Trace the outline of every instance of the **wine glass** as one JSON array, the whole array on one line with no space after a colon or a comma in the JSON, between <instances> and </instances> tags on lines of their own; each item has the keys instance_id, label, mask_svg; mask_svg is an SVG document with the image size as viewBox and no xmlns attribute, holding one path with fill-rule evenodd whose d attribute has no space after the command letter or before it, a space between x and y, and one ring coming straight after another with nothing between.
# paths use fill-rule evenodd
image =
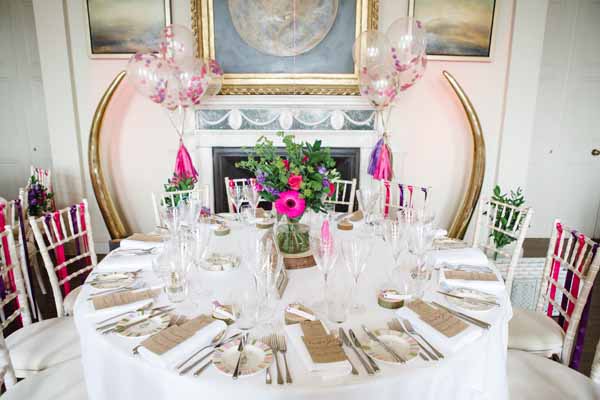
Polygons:
<instances>
[{"instance_id":1,"label":"wine glass","mask_svg":"<svg viewBox=\"0 0 600 400\"><path fill-rule=\"evenodd\" d=\"M170 235L175 235L179 230L181 226L182 218L182 209L177 206L168 206L165 204L160 207L159 211L160 215L160 219L167 229Z\"/></svg>"},{"instance_id":2,"label":"wine glass","mask_svg":"<svg viewBox=\"0 0 600 400\"><path fill-rule=\"evenodd\" d=\"M312 254L317 264L318 269L322 273L324 281L324 294L327 289L328 277L335 266L339 254L336 241L331 233L324 235L322 231L311 235L310 242L310 246ZM326 299L324 299L322 304L326 304Z\"/></svg>"},{"instance_id":3,"label":"wine glass","mask_svg":"<svg viewBox=\"0 0 600 400\"><path fill-rule=\"evenodd\" d=\"M359 278L366 267L367 263L372 251L373 245L372 235L356 235L341 242L342 255L346 265L353 278L353 283L352 298L354 299L357 295L356 290L358 287ZM356 301L351 308L354 313L359 313L364 311L364 306Z\"/></svg>"},{"instance_id":4,"label":"wine glass","mask_svg":"<svg viewBox=\"0 0 600 400\"><path fill-rule=\"evenodd\" d=\"M253 211L253 217L257 216L256 215L256 211L258 204L260 200L260 193L256 184L252 179L248 184L243 187L244 195L251 207Z\"/></svg>"},{"instance_id":5,"label":"wine glass","mask_svg":"<svg viewBox=\"0 0 600 400\"><path fill-rule=\"evenodd\" d=\"M380 191L375 187L367 187L360 188L359 197L360 203L362 207L363 211L365 215L365 220L368 225L373 225L373 215L380 195Z\"/></svg>"},{"instance_id":6,"label":"wine glass","mask_svg":"<svg viewBox=\"0 0 600 400\"><path fill-rule=\"evenodd\" d=\"M240 211L241 205L242 205L244 201L246 201L244 194L244 186L235 184L230 187L230 194L235 206L236 211L237 215L237 220L239 221L241 220Z\"/></svg>"}]
</instances>

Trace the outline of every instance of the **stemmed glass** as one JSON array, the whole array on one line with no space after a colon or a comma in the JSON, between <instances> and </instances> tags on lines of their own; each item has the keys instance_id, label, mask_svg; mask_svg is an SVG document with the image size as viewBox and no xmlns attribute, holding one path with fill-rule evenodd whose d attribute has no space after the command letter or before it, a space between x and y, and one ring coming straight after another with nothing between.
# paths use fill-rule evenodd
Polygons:
<instances>
[{"instance_id":1,"label":"stemmed glass","mask_svg":"<svg viewBox=\"0 0 600 400\"><path fill-rule=\"evenodd\" d=\"M318 233L311 234L310 243L311 252L324 279L324 294L327 289L328 277L335 266L339 254L336 241L331 233L328 229L324 229L320 234ZM324 299L322 304L326 304L326 299Z\"/></svg>"},{"instance_id":2,"label":"stemmed glass","mask_svg":"<svg viewBox=\"0 0 600 400\"><path fill-rule=\"evenodd\" d=\"M365 220L368 225L373 225L373 215L381 192L374 187L364 187L360 189L359 196L360 203L362 207L365 214Z\"/></svg>"},{"instance_id":3,"label":"stemmed glass","mask_svg":"<svg viewBox=\"0 0 600 400\"><path fill-rule=\"evenodd\" d=\"M161 220L168 230L169 234L174 235L178 232L181 226L182 220L182 209L178 206L168 206L165 204L160 207L159 211Z\"/></svg>"},{"instance_id":4,"label":"stemmed glass","mask_svg":"<svg viewBox=\"0 0 600 400\"><path fill-rule=\"evenodd\" d=\"M251 180L248 185L244 185L243 189L244 195L246 199L252 208L253 212L253 217L256 217L256 211L258 204L260 200L260 193L257 186L255 182Z\"/></svg>"},{"instance_id":5,"label":"stemmed glass","mask_svg":"<svg viewBox=\"0 0 600 400\"><path fill-rule=\"evenodd\" d=\"M230 194L234 203L236 209L237 217L237 221L241 221L240 209L242 204L246 201L246 199L244 193L244 188L243 186L234 184L230 188Z\"/></svg>"},{"instance_id":6,"label":"stemmed glass","mask_svg":"<svg viewBox=\"0 0 600 400\"><path fill-rule=\"evenodd\" d=\"M430 278L430 271L427 270L426 255L428 250L432 248L433 241L435 234L433 227L434 215L424 210L414 210L409 227L409 252L416 257L416 267L411 275L420 283L417 297L422 296L423 289L422 285Z\"/></svg>"},{"instance_id":7,"label":"stemmed glass","mask_svg":"<svg viewBox=\"0 0 600 400\"><path fill-rule=\"evenodd\" d=\"M352 299L356 297L359 279L366 266L373 248L373 241L371 235L362 235L358 234L341 242L342 254L346 265L353 278L353 282ZM356 300L352 307L352 310L355 314L364 311L364 306L357 301Z\"/></svg>"}]
</instances>

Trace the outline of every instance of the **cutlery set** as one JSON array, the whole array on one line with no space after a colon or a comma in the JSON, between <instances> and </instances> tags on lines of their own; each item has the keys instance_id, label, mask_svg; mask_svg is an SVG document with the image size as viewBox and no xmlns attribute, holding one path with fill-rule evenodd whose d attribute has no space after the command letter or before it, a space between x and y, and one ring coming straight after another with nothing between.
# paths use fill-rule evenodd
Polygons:
<instances>
[{"instance_id":1,"label":"cutlery set","mask_svg":"<svg viewBox=\"0 0 600 400\"><path fill-rule=\"evenodd\" d=\"M285 369L285 383L292 385L293 381L287 360L287 345L284 335L279 335L273 334L266 337L261 338L261 341L272 349L274 358L276 363L277 375L277 382L280 386L284 384L283 374L279 362L278 353L281 352L283 356ZM270 384L272 383L272 379L270 369L270 367L267 367L266 372L265 383Z\"/></svg>"},{"instance_id":2,"label":"cutlery set","mask_svg":"<svg viewBox=\"0 0 600 400\"><path fill-rule=\"evenodd\" d=\"M401 323L399 319L394 319L388 323L389 329L398 331L404 333L410 337L416 342L423 353L419 353L421 358L426 361L436 361L440 359L444 358L444 355L440 352L426 340L423 336L416 332L409 320L403 318Z\"/></svg>"},{"instance_id":3,"label":"cutlery set","mask_svg":"<svg viewBox=\"0 0 600 400\"><path fill-rule=\"evenodd\" d=\"M340 326L339 331L339 337L341 338L343 345L352 349L354 353L359 360L368 375L372 375L381 370L379 368L373 359L364 351L363 347L356 337L353 331L350 328L349 333L350 337L346 333ZM352 367L352 373L357 376L359 373L356 367L353 363L349 357L348 360ZM352 341L350 338L352 336Z\"/></svg>"}]
</instances>

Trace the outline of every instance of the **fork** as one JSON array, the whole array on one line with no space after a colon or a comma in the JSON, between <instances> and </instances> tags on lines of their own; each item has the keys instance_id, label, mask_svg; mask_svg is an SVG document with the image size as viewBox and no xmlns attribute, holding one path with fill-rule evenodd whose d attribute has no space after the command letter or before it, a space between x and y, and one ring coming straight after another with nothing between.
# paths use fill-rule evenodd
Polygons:
<instances>
[{"instance_id":1,"label":"fork","mask_svg":"<svg viewBox=\"0 0 600 400\"><path fill-rule=\"evenodd\" d=\"M277 335L277 345L278 349L283 355L286 372L286 383L290 384L293 383L293 382L290 371L287 361L286 353L287 351L287 346L285 338L285 336L281 335Z\"/></svg>"},{"instance_id":2,"label":"fork","mask_svg":"<svg viewBox=\"0 0 600 400\"><path fill-rule=\"evenodd\" d=\"M272 384L272 378L270 370L270 366L267 366L265 376L265 383L268 384ZM259 340L270 347L270 344L269 337L263 337Z\"/></svg>"},{"instance_id":3,"label":"fork","mask_svg":"<svg viewBox=\"0 0 600 400\"><path fill-rule=\"evenodd\" d=\"M434 360L438 360L438 358L418 341L414 336L407 332L397 319L394 319L387 323L387 324L390 329L398 331L404 333L413 339L414 339L422 351L419 354L423 360L427 361ZM425 355L422 355L424 351Z\"/></svg>"},{"instance_id":4,"label":"fork","mask_svg":"<svg viewBox=\"0 0 600 400\"><path fill-rule=\"evenodd\" d=\"M274 357L276 362L277 374L277 382L279 385L283 385L284 383L280 368L279 360L277 356L277 354L279 350L277 340L277 338L275 334L273 334L269 336L269 346L272 348Z\"/></svg>"},{"instance_id":5,"label":"fork","mask_svg":"<svg viewBox=\"0 0 600 400\"><path fill-rule=\"evenodd\" d=\"M412 325L408 319L402 319L402 322L407 332L413 335L415 335L422 339L425 344L433 351L438 358L444 358L444 355L439 351L428 341L419 333L414 329Z\"/></svg>"}]
</instances>

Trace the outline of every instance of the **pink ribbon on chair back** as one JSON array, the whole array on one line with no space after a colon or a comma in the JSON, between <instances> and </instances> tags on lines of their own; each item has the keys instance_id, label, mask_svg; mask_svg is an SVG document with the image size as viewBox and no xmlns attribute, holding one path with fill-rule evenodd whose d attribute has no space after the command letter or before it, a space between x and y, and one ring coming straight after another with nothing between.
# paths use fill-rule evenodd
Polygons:
<instances>
[{"instance_id":1,"label":"pink ribbon on chair back","mask_svg":"<svg viewBox=\"0 0 600 400\"><path fill-rule=\"evenodd\" d=\"M8 240L5 236L2 239L2 246L5 259L7 266L12 264L10 252L8 245ZM4 232L6 223L5 208L5 204L0 204L0 232ZM14 272L11 268L8 272L9 287L12 292L16 292L17 291L15 279ZM4 280L4 276L0 276L0 298L4 299L6 295L6 289ZM18 298L13 299L17 308L20 306ZM22 315L21 318L21 324L22 322Z\"/></svg>"},{"instance_id":2,"label":"pink ribbon on chair back","mask_svg":"<svg viewBox=\"0 0 600 400\"><path fill-rule=\"evenodd\" d=\"M409 192L409 207L412 208L413 206L413 189L414 189L412 185L408 185L407 187Z\"/></svg>"},{"instance_id":3,"label":"pink ribbon on chair back","mask_svg":"<svg viewBox=\"0 0 600 400\"><path fill-rule=\"evenodd\" d=\"M556 225L557 232L558 232L555 246L554 251L554 256L560 257L559 251L563 232L562 225L559 221ZM552 278L556 281L558 281L558 279L560 268L560 261L554 259L550 273ZM550 300L554 301L556 293L556 286L551 282L550 293ZM548 303L547 314L550 317L552 317L553 311L553 307L552 303Z\"/></svg>"},{"instance_id":4,"label":"pink ribbon on chair back","mask_svg":"<svg viewBox=\"0 0 600 400\"><path fill-rule=\"evenodd\" d=\"M390 195L390 182L387 180L384 181L385 193L384 212L384 217L386 217L389 215Z\"/></svg>"},{"instance_id":5,"label":"pink ribbon on chair back","mask_svg":"<svg viewBox=\"0 0 600 400\"><path fill-rule=\"evenodd\" d=\"M577 231L573 231L572 235L578 239L578 246L575 258L576 262L575 267L578 272L582 272L583 265L585 260L584 259L583 250L585 246L585 235L581 234L577 235ZM565 289L570 292L572 296L577 300L579 293L580 278L569 269L565 281ZM563 300L561 304L563 310L566 310L567 316L571 316L574 310L575 304L568 299L567 296L563 296ZM559 321L565 331L568 329L569 323L562 315ZM578 262L579 266L576 266Z\"/></svg>"},{"instance_id":6,"label":"pink ribbon on chair back","mask_svg":"<svg viewBox=\"0 0 600 400\"><path fill-rule=\"evenodd\" d=\"M60 212L57 211L52 213L47 214L45 218L45 222L50 232L54 236L54 241L58 242L64 239L64 238L60 221ZM60 265L66 261L64 250L64 246L61 244L54 248L54 250L56 265ZM62 280L68 276L68 272L66 266L64 266L57 271L58 278ZM66 296L70 293L70 284L67 280L63 285L63 295ZM53 220L56 226L56 233L53 229L51 221ZM52 237L48 239L52 242Z\"/></svg>"},{"instance_id":7,"label":"pink ribbon on chair back","mask_svg":"<svg viewBox=\"0 0 600 400\"><path fill-rule=\"evenodd\" d=\"M198 173L194 166L190 155L182 140L180 140L180 144L175 163L174 174L179 177L187 178L191 178L195 181L197 181Z\"/></svg>"},{"instance_id":8,"label":"pink ribbon on chair back","mask_svg":"<svg viewBox=\"0 0 600 400\"><path fill-rule=\"evenodd\" d=\"M230 194L233 198L234 194L234 190L236 185L234 181L233 180L229 180L229 188ZM235 204L232 200L231 202L231 204L233 211L233 212L237 212L237 209Z\"/></svg>"}]
</instances>

